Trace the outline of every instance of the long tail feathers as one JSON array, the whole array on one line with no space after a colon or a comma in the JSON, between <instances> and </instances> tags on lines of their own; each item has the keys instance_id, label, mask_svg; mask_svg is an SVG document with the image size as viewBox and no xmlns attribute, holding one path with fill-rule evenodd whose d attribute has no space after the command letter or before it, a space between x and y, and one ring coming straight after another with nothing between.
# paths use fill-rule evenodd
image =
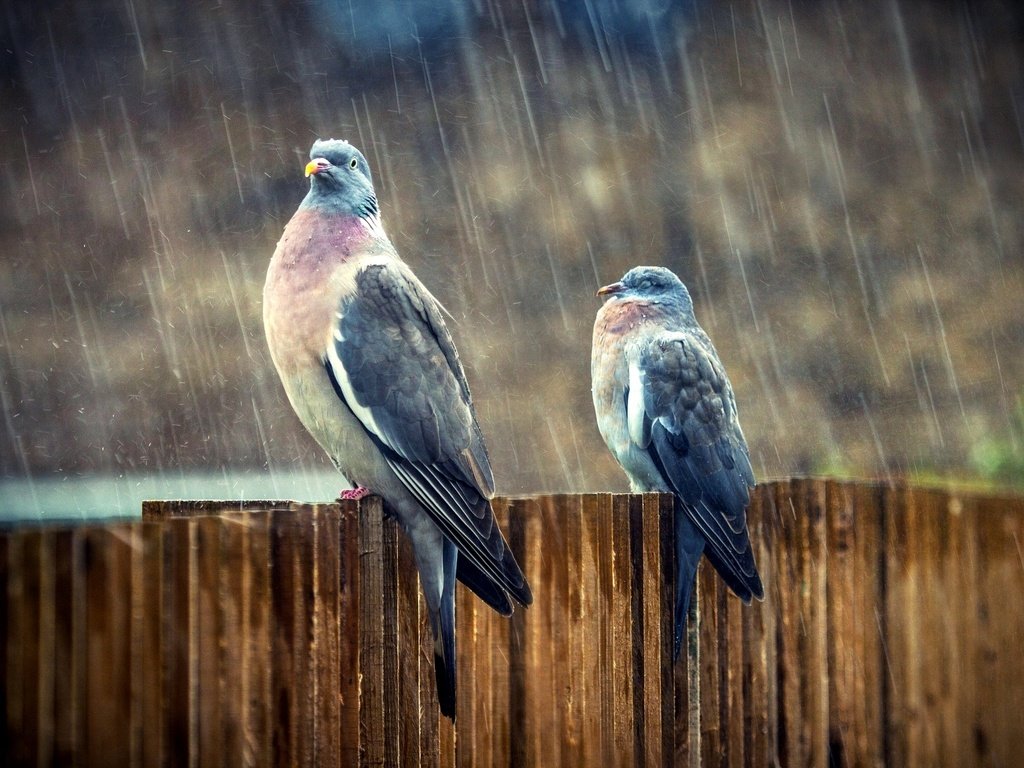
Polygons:
<instances>
[{"instance_id":1,"label":"long tail feathers","mask_svg":"<svg viewBox=\"0 0 1024 768\"><path fill-rule=\"evenodd\" d=\"M434 649L434 663L436 684L440 711L454 722L456 715L456 657L455 634L455 590L458 549L445 538L444 547L444 587L438 611L432 621L435 638Z\"/></svg>"},{"instance_id":2,"label":"long tail feathers","mask_svg":"<svg viewBox=\"0 0 1024 768\"><path fill-rule=\"evenodd\" d=\"M510 616L514 609L505 590L466 557L459 557L458 562L457 573L458 579L481 599L501 615Z\"/></svg>"},{"instance_id":3,"label":"long tail feathers","mask_svg":"<svg viewBox=\"0 0 1024 768\"><path fill-rule=\"evenodd\" d=\"M704 549L705 539L689 519L677 501L675 513L677 572L677 583L674 622L674 648L673 661L677 660L681 649L691 597L695 589L695 580L698 566Z\"/></svg>"}]
</instances>

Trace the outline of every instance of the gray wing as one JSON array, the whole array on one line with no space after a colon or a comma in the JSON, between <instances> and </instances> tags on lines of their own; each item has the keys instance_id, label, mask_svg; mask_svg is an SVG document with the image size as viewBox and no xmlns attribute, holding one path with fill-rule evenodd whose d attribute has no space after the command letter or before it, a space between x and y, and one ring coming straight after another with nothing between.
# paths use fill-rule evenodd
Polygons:
<instances>
[{"instance_id":1,"label":"gray wing","mask_svg":"<svg viewBox=\"0 0 1024 768\"><path fill-rule=\"evenodd\" d=\"M629 356L630 385L627 394L627 416L631 440L647 451L666 480L681 499L691 520L707 541L705 553L732 589L744 600L763 597L763 587L755 566L746 524L746 509L754 479L748 449L739 423L732 389L723 367L706 335L682 332L661 335L634 348Z\"/></svg>"},{"instance_id":2,"label":"gray wing","mask_svg":"<svg viewBox=\"0 0 1024 768\"><path fill-rule=\"evenodd\" d=\"M466 378L437 301L411 274L397 263L368 265L355 276L355 290L343 299L326 362L342 396L403 483L414 494L437 525L471 563L526 605L532 600L528 586L497 525L488 501L494 490L493 475L473 408Z\"/></svg>"}]
</instances>

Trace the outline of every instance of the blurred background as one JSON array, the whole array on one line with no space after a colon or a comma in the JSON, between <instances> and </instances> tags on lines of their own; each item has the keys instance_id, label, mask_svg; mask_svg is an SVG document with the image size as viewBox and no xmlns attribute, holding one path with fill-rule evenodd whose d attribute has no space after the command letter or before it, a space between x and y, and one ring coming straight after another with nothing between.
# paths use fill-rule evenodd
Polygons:
<instances>
[{"instance_id":1,"label":"blurred background","mask_svg":"<svg viewBox=\"0 0 1024 768\"><path fill-rule=\"evenodd\" d=\"M301 169L315 137L347 138L363 149L374 171L386 229L403 257L456 318L450 324L466 366L501 494L627 489L596 429L590 396L589 359L596 290L636 264L663 264L682 276L732 378L758 478L810 473L998 485L1024 484L1024 229L1024 16L1015 3L835 2L672 3L655 0L481 0L160 2L140 0L43 0L6 3L0 21L0 515L54 516L137 513L138 499L153 496L330 498L342 485L292 413L269 359L260 320L263 278L279 234L308 188Z\"/></svg>"}]
</instances>

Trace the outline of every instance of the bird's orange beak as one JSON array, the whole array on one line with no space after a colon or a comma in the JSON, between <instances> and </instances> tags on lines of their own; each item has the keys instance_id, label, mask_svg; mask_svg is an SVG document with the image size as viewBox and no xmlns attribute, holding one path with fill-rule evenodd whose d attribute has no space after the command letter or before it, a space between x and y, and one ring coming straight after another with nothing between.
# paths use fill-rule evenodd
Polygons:
<instances>
[{"instance_id":1,"label":"bird's orange beak","mask_svg":"<svg viewBox=\"0 0 1024 768\"><path fill-rule=\"evenodd\" d=\"M616 294L621 292L626 288L620 281L612 284L601 287L596 293L596 295L601 297Z\"/></svg>"},{"instance_id":2,"label":"bird's orange beak","mask_svg":"<svg viewBox=\"0 0 1024 768\"><path fill-rule=\"evenodd\" d=\"M305 165L305 177L309 177L322 171L329 167L330 163L324 158L315 158Z\"/></svg>"}]
</instances>

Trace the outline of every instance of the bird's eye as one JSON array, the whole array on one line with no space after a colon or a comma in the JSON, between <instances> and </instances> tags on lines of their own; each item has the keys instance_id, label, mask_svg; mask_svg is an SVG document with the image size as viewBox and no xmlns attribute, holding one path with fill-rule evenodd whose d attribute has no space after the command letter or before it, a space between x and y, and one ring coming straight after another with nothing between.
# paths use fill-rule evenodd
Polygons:
<instances>
[{"instance_id":1,"label":"bird's eye","mask_svg":"<svg viewBox=\"0 0 1024 768\"><path fill-rule=\"evenodd\" d=\"M358 164L358 162L357 158L352 158L349 163L349 167L353 170L357 168Z\"/></svg>"}]
</instances>

